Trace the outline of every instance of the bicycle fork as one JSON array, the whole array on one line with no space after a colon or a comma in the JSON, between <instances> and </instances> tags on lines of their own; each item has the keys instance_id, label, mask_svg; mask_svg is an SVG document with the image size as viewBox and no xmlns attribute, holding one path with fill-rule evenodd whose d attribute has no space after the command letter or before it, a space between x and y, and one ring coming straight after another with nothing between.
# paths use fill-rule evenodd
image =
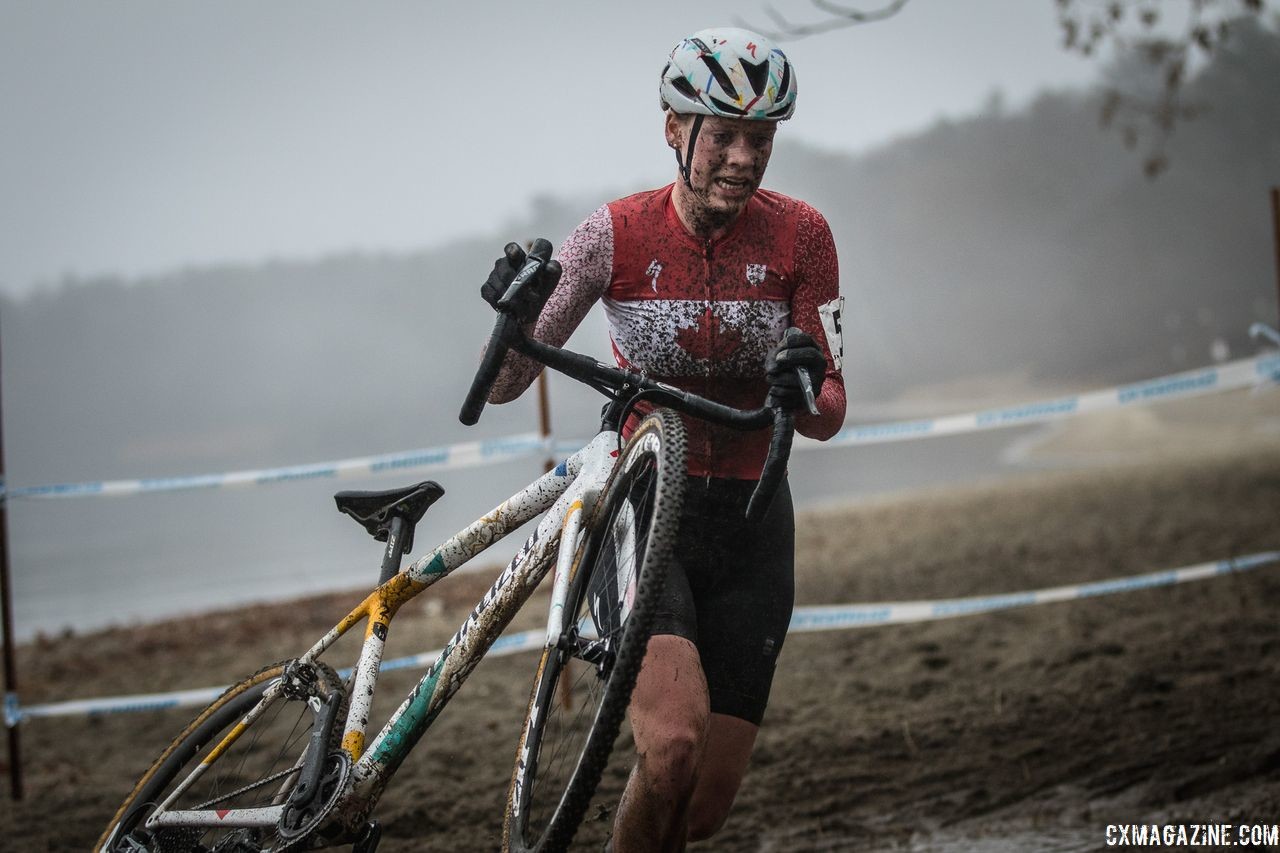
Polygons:
<instances>
[{"instance_id":1,"label":"bicycle fork","mask_svg":"<svg viewBox=\"0 0 1280 853\"><path fill-rule=\"evenodd\" d=\"M579 549L579 539L583 524L584 505L582 500L578 499L572 503L566 515L561 534L561 546L557 556L546 631L546 642L548 646L556 645L561 635L568 627L564 624L565 614L565 603L569 582L574 571Z\"/></svg>"},{"instance_id":2,"label":"bicycle fork","mask_svg":"<svg viewBox=\"0 0 1280 853\"><path fill-rule=\"evenodd\" d=\"M562 523L559 548L555 567L546 632L546 643L550 648L559 645L560 639L571 627L565 620L575 618L565 610L569 584L577 570L584 548L582 538L586 518L595 508L603 492L602 484L607 483L616 455L612 454L595 454L589 457L577 482L588 484L579 495L571 499ZM607 441L616 441L615 434L609 433Z\"/></svg>"}]
</instances>

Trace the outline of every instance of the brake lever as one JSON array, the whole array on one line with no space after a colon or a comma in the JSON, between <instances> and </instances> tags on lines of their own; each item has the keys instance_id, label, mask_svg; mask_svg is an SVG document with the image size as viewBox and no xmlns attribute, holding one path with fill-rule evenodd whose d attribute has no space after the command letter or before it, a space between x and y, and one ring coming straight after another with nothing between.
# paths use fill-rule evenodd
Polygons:
<instances>
[{"instance_id":1,"label":"brake lever","mask_svg":"<svg viewBox=\"0 0 1280 853\"><path fill-rule=\"evenodd\" d=\"M810 374L807 368L801 367L797 367L797 371L801 388L804 395L805 402L808 413L815 416L819 414L812 382Z\"/></svg>"},{"instance_id":2,"label":"brake lever","mask_svg":"<svg viewBox=\"0 0 1280 853\"><path fill-rule=\"evenodd\" d=\"M509 313L514 310L516 304L516 297L540 271L547 261L530 255L524 265L516 275L497 302L495 306L498 310Z\"/></svg>"}]
</instances>

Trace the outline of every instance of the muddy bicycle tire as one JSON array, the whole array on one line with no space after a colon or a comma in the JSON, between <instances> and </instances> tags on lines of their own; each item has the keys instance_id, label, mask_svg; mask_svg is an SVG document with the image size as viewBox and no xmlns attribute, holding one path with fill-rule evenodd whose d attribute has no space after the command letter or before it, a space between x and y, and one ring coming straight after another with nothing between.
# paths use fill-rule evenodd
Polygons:
<instances>
[{"instance_id":1,"label":"muddy bicycle tire","mask_svg":"<svg viewBox=\"0 0 1280 853\"><path fill-rule=\"evenodd\" d=\"M674 547L683 500L686 438L683 423L675 413L663 410L647 416L630 437L585 528L568 587L565 628L556 644L543 650L537 669L508 794L504 824L504 849L513 853L554 853L568 848L598 785L623 722L648 641L650 627Z\"/></svg>"}]
</instances>

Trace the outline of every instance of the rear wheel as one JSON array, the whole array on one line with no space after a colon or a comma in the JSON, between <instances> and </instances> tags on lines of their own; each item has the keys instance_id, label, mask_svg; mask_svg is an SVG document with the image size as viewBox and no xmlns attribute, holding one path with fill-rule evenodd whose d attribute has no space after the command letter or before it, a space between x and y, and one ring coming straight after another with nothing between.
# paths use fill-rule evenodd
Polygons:
<instances>
[{"instance_id":1,"label":"rear wheel","mask_svg":"<svg viewBox=\"0 0 1280 853\"><path fill-rule=\"evenodd\" d=\"M155 762L117 812L95 849L101 851L155 851L159 853L203 853L207 851L283 851L302 841L316 827L345 785L349 768L346 754L334 751L333 734L325 744L328 754L320 773L318 794L303 808L287 807L277 825L246 828L193 825L147 828L146 821L199 766L209 760L215 749L259 704L268 688L284 676L287 661L270 666L232 687L205 709ZM278 694L208 768L165 808L169 811L182 810L205 817L234 809L275 808L285 803L293 790L326 697L334 696L337 707L333 731L340 735L346 711L346 699L340 679L329 666L317 663L313 668L315 686L309 699Z\"/></svg>"},{"instance_id":2,"label":"rear wheel","mask_svg":"<svg viewBox=\"0 0 1280 853\"><path fill-rule=\"evenodd\" d=\"M565 602L565 628L554 645L544 650L537 670L508 798L504 832L504 848L514 853L560 851L568 848L596 789L622 723L648 642L650 625L672 553L681 510L685 477L685 432L679 417L668 410L647 416L629 439L584 531Z\"/></svg>"}]
</instances>

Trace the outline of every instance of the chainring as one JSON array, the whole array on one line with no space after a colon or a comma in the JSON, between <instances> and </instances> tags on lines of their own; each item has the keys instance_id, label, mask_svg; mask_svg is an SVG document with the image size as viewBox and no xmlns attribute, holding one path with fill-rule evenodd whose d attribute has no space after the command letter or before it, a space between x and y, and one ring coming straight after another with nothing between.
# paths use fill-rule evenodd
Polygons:
<instances>
[{"instance_id":1,"label":"chainring","mask_svg":"<svg viewBox=\"0 0 1280 853\"><path fill-rule=\"evenodd\" d=\"M338 750L329 754L325 761L325 765L319 784L320 789L315 799L305 809L287 808L276 830L281 843L268 849L272 853L278 853L292 848L308 838L328 816L346 790L351 770L351 758L344 750Z\"/></svg>"}]
</instances>

